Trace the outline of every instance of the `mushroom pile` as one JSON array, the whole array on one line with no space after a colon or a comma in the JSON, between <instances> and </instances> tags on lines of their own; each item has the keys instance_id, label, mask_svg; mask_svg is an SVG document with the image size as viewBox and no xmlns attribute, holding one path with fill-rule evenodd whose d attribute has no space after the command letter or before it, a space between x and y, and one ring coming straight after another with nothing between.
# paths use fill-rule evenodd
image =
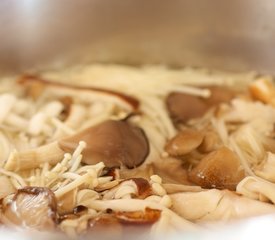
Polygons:
<instances>
[{"instance_id":1,"label":"mushroom pile","mask_svg":"<svg viewBox=\"0 0 275 240\"><path fill-rule=\"evenodd\" d=\"M23 75L0 93L0 223L11 228L21 228L41 231L62 232L73 238L91 236L116 237L138 231L144 234L159 234L163 232L202 230L208 222L223 221L261 215L275 212L275 104L275 87L268 77L249 77L249 83L244 87L236 88L237 75L222 75L192 69L176 70L145 68L138 68L106 66L101 68L94 66L78 70L73 83L60 80L67 77L63 72L58 80L49 73L38 75ZM236 77L235 85L231 80ZM80 81L87 78L86 83ZM194 77L194 81L188 79Z\"/></svg>"}]
</instances>

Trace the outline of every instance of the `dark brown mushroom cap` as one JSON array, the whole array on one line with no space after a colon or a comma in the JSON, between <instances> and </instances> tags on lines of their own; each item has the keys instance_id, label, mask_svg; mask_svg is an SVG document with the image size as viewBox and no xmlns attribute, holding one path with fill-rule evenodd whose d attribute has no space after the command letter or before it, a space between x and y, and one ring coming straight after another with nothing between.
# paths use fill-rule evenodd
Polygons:
<instances>
[{"instance_id":1,"label":"dark brown mushroom cap","mask_svg":"<svg viewBox=\"0 0 275 240\"><path fill-rule=\"evenodd\" d=\"M212 107L217 105L223 102L228 102L237 94L228 88L224 87L216 86L204 86L211 91L211 96L208 98L203 98L183 93L177 92L173 92L169 94L166 100L166 104L170 115L175 122L176 123L181 122L185 122L193 118L197 118L203 116L206 112L208 110Z\"/></svg>"},{"instance_id":2,"label":"dark brown mushroom cap","mask_svg":"<svg viewBox=\"0 0 275 240\"><path fill-rule=\"evenodd\" d=\"M107 167L113 167L123 165L129 168L133 168L142 164L145 160L149 153L149 144L145 132L141 128L134 126L127 122L123 121L108 120L100 124L87 129L75 135L59 141L59 144L62 150L66 152L72 152L76 147L80 141L85 141L87 145L83 152L83 157L82 162L89 164L94 164L103 161Z\"/></svg>"},{"instance_id":3,"label":"dark brown mushroom cap","mask_svg":"<svg viewBox=\"0 0 275 240\"><path fill-rule=\"evenodd\" d=\"M39 230L53 230L56 225L57 216L56 207L57 207L56 202L55 196L51 190L47 188L37 187L24 187L26 188L19 189L15 195L10 203L4 207L3 212L4 215L11 223L25 227L32 228Z\"/></svg>"},{"instance_id":4,"label":"dark brown mushroom cap","mask_svg":"<svg viewBox=\"0 0 275 240\"><path fill-rule=\"evenodd\" d=\"M226 147L221 147L221 148L206 155L200 162L189 174L189 180L204 188L213 188L235 190L236 186L245 176L244 170L241 168L241 164L239 159L236 154Z\"/></svg>"}]
</instances>

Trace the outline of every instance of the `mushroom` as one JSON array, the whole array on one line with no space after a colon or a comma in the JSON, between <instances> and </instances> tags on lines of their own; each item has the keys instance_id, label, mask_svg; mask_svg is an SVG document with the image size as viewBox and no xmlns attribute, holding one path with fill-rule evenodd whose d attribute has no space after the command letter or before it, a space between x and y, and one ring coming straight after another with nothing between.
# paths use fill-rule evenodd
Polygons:
<instances>
[{"instance_id":1,"label":"mushroom","mask_svg":"<svg viewBox=\"0 0 275 240\"><path fill-rule=\"evenodd\" d=\"M135 198L144 199L152 194L152 190L150 185L148 181L146 179L140 178L132 178L123 181L117 186L111 189L105 193L103 199L107 199L122 198L126 196L130 196Z\"/></svg>"},{"instance_id":2,"label":"mushroom","mask_svg":"<svg viewBox=\"0 0 275 240\"><path fill-rule=\"evenodd\" d=\"M145 133L142 129L124 121L108 120L97 125L84 130L76 134L40 147L22 152L13 152L10 156L5 166L6 170L23 170L37 167L46 162L53 165L59 162L63 157L66 152L72 153L76 148L80 141L86 141L87 146L82 153L83 157L81 162L92 165L102 161L107 167L111 167L123 165L129 168L133 168L142 164L145 160L149 153L149 144Z\"/></svg>"},{"instance_id":3,"label":"mushroom","mask_svg":"<svg viewBox=\"0 0 275 240\"><path fill-rule=\"evenodd\" d=\"M90 219L88 222L87 236L91 237L92 234L96 234L95 237L99 239L102 237L102 239L116 238L120 239L123 232L123 227L122 225L116 217L112 214L102 213L102 214L95 218Z\"/></svg>"},{"instance_id":4,"label":"mushroom","mask_svg":"<svg viewBox=\"0 0 275 240\"><path fill-rule=\"evenodd\" d=\"M226 190L222 190L213 189L200 192L185 192L173 194L170 195L173 203L172 210L184 218L191 221L202 222L217 221L222 219L225 220L237 219L267 214L275 213L275 209L274 205L253 200L239 195L233 192Z\"/></svg>"},{"instance_id":5,"label":"mushroom","mask_svg":"<svg viewBox=\"0 0 275 240\"><path fill-rule=\"evenodd\" d=\"M190 181L188 179L188 174L186 169L182 166L182 162L177 159L173 158L165 158L160 161L157 161L152 164L154 174L160 176L163 182L166 183L181 184L190 185Z\"/></svg>"},{"instance_id":6,"label":"mushroom","mask_svg":"<svg viewBox=\"0 0 275 240\"><path fill-rule=\"evenodd\" d=\"M149 180L150 180L150 176L151 176L154 174L152 164L143 164L137 168L129 169L125 167L121 167L119 171L120 177L121 179L138 178L143 178Z\"/></svg>"},{"instance_id":7,"label":"mushroom","mask_svg":"<svg viewBox=\"0 0 275 240\"><path fill-rule=\"evenodd\" d=\"M127 104L131 109L136 110L139 108L139 101L135 98L131 96L126 95L120 92L118 92L106 89L96 88L98 87L78 86L72 85L59 82L54 82L47 80L41 78L41 77L33 75L24 75L18 79L18 83L26 86L27 90L31 90L31 96L33 97L37 97L43 92L45 88L50 87L60 88L63 89L79 91L80 90L84 91L88 91L105 95L108 95L117 98Z\"/></svg>"},{"instance_id":8,"label":"mushroom","mask_svg":"<svg viewBox=\"0 0 275 240\"><path fill-rule=\"evenodd\" d=\"M147 207L146 209L145 207L145 211L124 212L116 212L115 215L118 220L122 223L126 223L143 224L151 224L155 222L159 219L161 215L161 211L156 209L152 209Z\"/></svg>"},{"instance_id":9,"label":"mushroom","mask_svg":"<svg viewBox=\"0 0 275 240\"><path fill-rule=\"evenodd\" d=\"M152 209L147 207L144 211L138 211L128 212L120 211L114 212L110 209L108 209L107 213L103 213L97 217L93 218L88 221L88 230L87 235L89 238L94 235L96 239L102 238L103 239L123 239L122 235L123 236L127 236L128 238L132 236L136 239L138 233L140 238L142 239L147 237L149 233L150 227L160 219L161 215L161 211L156 209Z\"/></svg>"},{"instance_id":10,"label":"mushroom","mask_svg":"<svg viewBox=\"0 0 275 240\"><path fill-rule=\"evenodd\" d=\"M165 151L170 155L176 157L184 155L189 153L197 148L202 143L204 135L200 132L196 130L190 129L185 129L177 134L177 135L170 140L168 142L165 147Z\"/></svg>"},{"instance_id":11,"label":"mushroom","mask_svg":"<svg viewBox=\"0 0 275 240\"><path fill-rule=\"evenodd\" d=\"M59 215L58 221L59 223L65 220L67 220L76 219L80 217L84 214L87 214L88 212L88 208L82 205L80 205L76 206L76 207L71 210L73 211L64 212Z\"/></svg>"},{"instance_id":12,"label":"mushroom","mask_svg":"<svg viewBox=\"0 0 275 240\"><path fill-rule=\"evenodd\" d=\"M3 175L4 176L0 176L0 199L2 199L7 196L15 192L16 191L9 178L8 177Z\"/></svg>"},{"instance_id":13,"label":"mushroom","mask_svg":"<svg viewBox=\"0 0 275 240\"><path fill-rule=\"evenodd\" d=\"M234 91L230 90L229 88L217 86L206 86L211 92L211 96L206 99L200 97L178 92L173 92L169 94L166 100L167 108L171 116L175 123L182 122L186 122L193 118L197 118L203 116L206 112L208 110L212 107L217 105L223 102L229 102L235 95Z\"/></svg>"},{"instance_id":14,"label":"mushroom","mask_svg":"<svg viewBox=\"0 0 275 240\"><path fill-rule=\"evenodd\" d=\"M275 87L271 80L263 77L255 81L250 84L249 89L251 96L255 99L267 104L272 104L270 105L275 106Z\"/></svg>"},{"instance_id":15,"label":"mushroom","mask_svg":"<svg viewBox=\"0 0 275 240\"><path fill-rule=\"evenodd\" d=\"M56 225L57 216L56 209L56 201L55 197L53 193L50 189L46 188L38 187L24 187L26 188L19 189L10 202L5 206L4 205L3 214L4 218L10 223L39 230L53 230Z\"/></svg>"},{"instance_id":16,"label":"mushroom","mask_svg":"<svg viewBox=\"0 0 275 240\"><path fill-rule=\"evenodd\" d=\"M222 189L226 188L231 190L235 190L238 183L245 177L245 173L241 166L240 161L236 154L226 147L222 147L217 150L210 153L201 159L201 160L197 166L190 171L189 176L189 180L204 188L215 188Z\"/></svg>"},{"instance_id":17,"label":"mushroom","mask_svg":"<svg viewBox=\"0 0 275 240\"><path fill-rule=\"evenodd\" d=\"M101 228L99 227L105 228L109 226L112 227L118 224L121 226L123 225L127 225L131 224L135 226L147 224L152 224L158 221L161 215L161 210L156 209L152 209L148 207L146 207L144 211L132 211L134 212L119 211L115 212L111 211L111 213L107 214L106 213L99 215L99 217L92 219L90 219L89 223L89 227L92 228L96 228L94 227Z\"/></svg>"},{"instance_id":18,"label":"mushroom","mask_svg":"<svg viewBox=\"0 0 275 240\"><path fill-rule=\"evenodd\" d=\"M64 107L61 113L61 120L63 120L63 121L67 119L67 118L70 114L73 103L73 99L69 96L63 96L58 99L62 104Z\"/></svg>"},{"instance_id":19,"label":"mushroom","mask_svg":"<svg viewBox=\"0 0 275 240\"><path fill-rule=\"evenodd\" d=\"M75 135L59 141L59 146L66 152L72 152L76 147L79 141L85 141L87 145L83 152L83 162L87 164L94 164L103 161L106 166L109 167L124 165L129 168L133 168L142 164L145 160L149 153L149 143L144 131L140 128L132 125L124 121L108 120L98 125L85 130Z\"/></svg>"},{"instance_id":20,"label":"mushroom","mask_svg":"<svg viewBox=\"0 0 275 240\"><path fill-rule=\"evenodd\" d=\"M57 210L59 214L63 214L67 213L72 210L75 206L76 202L77 188L74 189L68 192L61 196L62 197L57 198Z\"/></svg>"},{"instance_id":21,"label":"mushroom","mask_svg":"<svg viewBox=\"0 0 275 240\"><path fill-rule=\"evenodd\" d=\"M220 146L222 144L220 139L217 133L213 131L207 131L204 133L204 137L202 142L198 148L199 152L206 153L208 153L212 151L217 150Z\"/></svg>"}]
</instances>

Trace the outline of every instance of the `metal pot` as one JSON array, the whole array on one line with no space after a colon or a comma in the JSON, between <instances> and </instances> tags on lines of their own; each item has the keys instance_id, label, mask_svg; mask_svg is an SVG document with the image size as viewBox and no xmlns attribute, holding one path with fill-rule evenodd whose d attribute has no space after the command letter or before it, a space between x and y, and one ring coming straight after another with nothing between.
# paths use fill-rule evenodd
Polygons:
<instances>
[{"instance_id":1,"label":"metal pot","mask_svg":"<svg viewBox=\"0 0 275 240\"><path fill-rule=\"evenodd\" d=\"M161 0L122 0L118 1L108 0L40 0L1 0L0 5L0 71L23 71L30 68L49 67L65 64L91 61L133 64L161 63L176 67L188 65L239 71L252 70L274 73L275 51L275 3L271 0L233 0L229 1L211 0L175 0L171 1Z\"/></svg>"}]
</instances>

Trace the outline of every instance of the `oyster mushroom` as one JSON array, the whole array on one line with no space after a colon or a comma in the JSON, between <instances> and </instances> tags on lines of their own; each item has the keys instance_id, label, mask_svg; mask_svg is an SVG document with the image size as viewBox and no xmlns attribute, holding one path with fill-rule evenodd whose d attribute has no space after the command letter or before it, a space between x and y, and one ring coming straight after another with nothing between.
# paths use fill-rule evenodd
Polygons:
<instances>
[{"instance_id":1,"label":"oyster mushroom","mask_svg":"<svg viewBox=\"0 0 275 240\"><path fill-rule=\"evenodd\" d=\"M228 102L235 96L235 92L226 87L214 86L206 86L211 92L211 96L205 99L200 97L178 92L173 92L168 95L166 102L167 108L171 116L175 123L182 122L186 122L193 118L197 118L203 116L206 112L208 110L212 107L217 105L223 102Z\"/></svg>"},{"instance_id":2,"label":"oyster mushroom","mask_svg":"<svg viewBox=\"0 0 275 240\"><path fill-rule=\"evenodd\" d=\"M120 92L118 92L106 89L103 89L95 87L81 86L77 86L69 84L66 84L58 82L54 82L43 79L41 77L32 75L23 75L17 82L27 87L27 91L31 91L31 96L36 97L38 97L46 88L53 87L62 89L66 90L84 91L88 91L105 95L108 95L117 98L127 104L131 109L136 110L139 108L139 101L135 98L131 96L126 95Z\"/></svg>"},{"instance_id":3,"label":"oyster mushroom","mask_svg":"<svg viewBox=\"0 0 275 240\"><path fill-rule=\"evenodd\" d=\"M15 225L19 225L24 227L33 228L39 230L53 230L56 225L57 216L56 209L56 201L55 197L53 193L50 189L46 188L38 187L24 187L26 188L19 189L10 202L5 206L3 210L3 215L6 221Z\"/></svg>"},{"instance_id":4,"label":"oyster mushroom","mask_svg":"<svg viewBox=\"0 0 275 240\"><path fill-rule=\"evenodd\" d=\"M107 167L111 167L123 165L129 168L133 168L142 164L145 160L149 153L149 144L145 133L142 129L124 121L108 120L96 126L85 130L75 135L59 141L60 148L67 152L72 152L76 147L79 141L86 141L87 146L83 153L83 162L87 164L94 164L103 161Z\"/></svg>"},{"instance_id":5,"label":"oyster mushroom","mask_svg":"<svg viewBox=\"0 0 275 240\"><path fill-rule=\"evenodd\" d=\"M201 160L198 165L194 168L192 170L189 174L189 180L204 188L215 188L222 189L226 188L231 190L235 190L238 183L245 177L245 173L241 166L240 161L235 153L226 147L222 147L217 150L210 153L203 158Z\"/></svg>"},{"instance_id":6,"label":"oyster mushroom","mask_svg":"<svg viewBox=\"0 0 275 240\"><path fill-rule=\"evenodd\" d=\"M124 121L108 120L102 123L84 130L74 135L35 149L29 150L22 152L15 152L11 154L5 166L6 170L20 170L38 167L42 164L46 162L53 165L59 162L67 151L71 153L76 149L80 141L86 141L87 146L82 153L83 157L82 162L86 164L95 164L102 161L107 167L111 167L123 165L129 168L133 168L142 164L145 160L149 153L149 144L145 133L142 129Z\"/></svg>"},{"instance_id":7,"label":"oyster mushroom","mask_svg":"<svg viewBox=\"0 0 275 240\"><path fill-rule=\"evenodd\" d=\"M196 130L190 129L185 129L177 134L175 137L168 141L168 142L165 147L165 151L170 155L175 157L184 155L189 153L197 148L202 143L204 135L200 132Z\"/></svg>"}]
</instances>

